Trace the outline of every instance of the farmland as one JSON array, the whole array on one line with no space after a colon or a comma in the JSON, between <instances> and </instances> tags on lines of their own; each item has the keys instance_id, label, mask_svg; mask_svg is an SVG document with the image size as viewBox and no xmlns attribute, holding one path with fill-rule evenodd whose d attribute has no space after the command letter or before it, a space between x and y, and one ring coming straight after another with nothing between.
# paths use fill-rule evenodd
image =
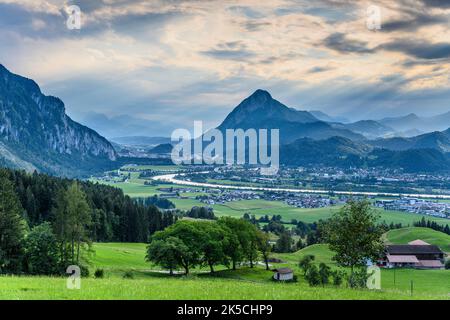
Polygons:
<instances>
[{"instance_id":1,"label":"farmland","mask_svg":"<svg viewBox=\"0 0 450 320\"><path fill-rule=\"evenodd\" d=\"M260 199L258 200L244 200L229 202L225 204L217 204L211 205L216 216L229 216L241 218L246 213L253 215L257 218L267 215L281 215L283 221L288 223L293 219L309 223L327 219L340 208L339 206L311 209L299 208L287 205L286 203L279 201L268 201ZM163 193L163 192L156 189L166 187L182 187L184 186L162 184L150 185L144 185L145 180L137 178L136 172L131 172L131 179L127 182L108 183L108 184L121 189L128 195L132 197L146 197ZM418 221L423 217L423 215L377 209L380 215L380 221L384 221L387 223L400 223L406 226ZM198 195L202 195L202 192L186 194L187 199L170 198L177 208L183 210L188 210L195 206L207 206L194 198ZM440 224L448 224L450 220L436 217L426 217L427 220L434 221ZM153 170L162 167L161 171L168 170L165 166L152 166Z\"/></svg>"}]
</instances>

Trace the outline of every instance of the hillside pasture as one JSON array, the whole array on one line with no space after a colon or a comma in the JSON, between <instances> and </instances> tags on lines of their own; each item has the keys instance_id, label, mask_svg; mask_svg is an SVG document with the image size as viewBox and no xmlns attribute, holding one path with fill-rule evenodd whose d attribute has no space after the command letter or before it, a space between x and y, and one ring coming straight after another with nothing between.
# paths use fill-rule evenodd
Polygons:
<instances>
[{"instance_id":1,"label":"hillside pasture","mask_svg":"<svg viewBox=\"0 0 450 320\"><path fill-rule=\"evenodd\" d=\"M439 246L444 252L450 253L450 236L442 232L436 231L429 228L415 227L409 227L411 228L406 228L391 230L385 234L385 238L388 243L395 244L406 244L409 242L419 239L431 244Z\"/></svg>"}]
</instances>

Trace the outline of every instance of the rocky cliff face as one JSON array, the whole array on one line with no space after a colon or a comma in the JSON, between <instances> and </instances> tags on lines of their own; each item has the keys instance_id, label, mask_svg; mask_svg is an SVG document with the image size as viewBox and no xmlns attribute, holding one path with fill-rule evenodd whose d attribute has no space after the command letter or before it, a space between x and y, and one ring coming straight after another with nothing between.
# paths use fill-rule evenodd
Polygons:
<instances>
[{"instance_id":1,"label":"rocky cliff face","mask_svg":"<svg viewBox=\"0 0 450 320\"><path fill-rule=\"evenodd\" d=\"M44 95L37 84L31 80L11 73L0 64L0 142L5 150L0 152L1 162L9 166L23 167L24 162L42 171L55 174L74 176L93 170L98 166L102 166L116 159L116 154L111 144L104 138L94 131L72 120L65 113L64 103L58 98Z\"/></svg>"}]
</instances>

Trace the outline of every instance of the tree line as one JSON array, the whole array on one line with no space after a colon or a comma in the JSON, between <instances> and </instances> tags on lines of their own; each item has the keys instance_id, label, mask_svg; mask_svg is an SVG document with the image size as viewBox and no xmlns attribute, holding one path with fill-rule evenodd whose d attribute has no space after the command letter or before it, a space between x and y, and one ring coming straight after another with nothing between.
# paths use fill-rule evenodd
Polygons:
<instances>
[{"instance_id":1,"label":"tree line","mask_svg":"<svg viewBox=\"0 0 450 320\"><path fill-rule=\"evenodd\" d=\"M119 189L95 183L53 177L35 172L31 174L25 172L6 169L0 169L0 273L14 273L53 274L62 272L70 264L80 265L83 255L89 247L91 242L113 241L122 242L146 242L154 232L161 230L174 223L178 218L171 212L162 212L152 205L131 199Z\"/></svg>"},{"instance_id":2,"label":"tree line","mask_svg":"<svg viewBox=\"0 0 450 320\"><path fill-rule=\"evenodd\" d=\"M414 223L413 225L416 227L423 227L433 229L433 230L442 232L447 234L450 235L450 228L448 224L444 225L441 225L434 221L426 220L423 216L422 219L419 221Z\"/></svg>"}]
</instances>

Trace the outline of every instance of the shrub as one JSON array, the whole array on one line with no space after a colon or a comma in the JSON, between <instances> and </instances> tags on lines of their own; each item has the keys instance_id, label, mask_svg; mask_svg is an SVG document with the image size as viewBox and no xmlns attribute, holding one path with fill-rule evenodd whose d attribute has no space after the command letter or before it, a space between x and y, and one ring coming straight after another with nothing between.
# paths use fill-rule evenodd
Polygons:
<instances>
[{"instance_id":1,"label":"shrub","mask_svg":"<svg viewBox=\"0 0 450 320\"><path fill-rule=\"evenodd\" d=\"M344 272L337 270L336 270L332 272L333 284L333 285L338 286L339 286L343 283L344 273Z\"/></svg>"},{"instance_id":2,"label":"shrub","mask_svg":"<svg viewBox=\"0 0 450 320\"><path fill-rule=\"evenodd\" d=\"M84 265L80 265L81 277L89 277L89 269L88 267Z\"/></svg>"},{"instance_id":3,"label":"shrub","mask_svg":"<svg viewBox=\"0 0 450 320\"><path fill-rule=\"evenodd\" d=\"M306 255L301 259L299 263L299 267L303 270L305 277L306 275L308 270L312 265L313 261L315 260L315 256L313 255Z\"/></svg>"},{"instance_id":4,"label":"shrub","mask_svg":"<svg viewBox=\"0 0 450 320\"><path fill-rule=\"evenodd\" d=\"M126 279L134 279L134 276L132 272L131 271L127 271L123 274L123 278Z\"/></svg>"},{"instance_id":5,"label":"shrub","mask_svg":"<svg viewBox=\"0 0 450 320\"><path fill-rule=\"evenodd\" d=\"M350 275L348 279L348 283L351 288L365 288L366 286L367 280L369 276L367 273L367 270L363 267L357 269L351 274Z\"/></svg>"},{"instance_id":6,"label":"shrub","mask_svg":"<svg viewBox=\"0 0 450 320\"><path fill-rule=\"evenodd\" d=\"M57 274L58 272L58 262L59 252L56 237L53 233L51 224L47 222L33 227L24 240L25 256L27 271L32 274L48 275Z\"/></svg>"},{"instance_id":7,"label":"shrub","mask_svg":"<svg viewBox=\"0 0 450 320\"><path fill-rule=\"evenodd\" d=\"M319 275L321 284L324 286L329 283L329 278L331 274L331 270L329 266L328 266L324 263L320 263L319 268Z\"/></svg>"},{"instance_id":8,"label":"shrub","mask_svg":"<svg viewBox=\"0 0 450 320\"><path fill-rule=\"evenodd\" d=\"M445 263L445 269L449 270L450 268L450 259L448 259Z\"/></svg>"},{"instance_id":9,"label":"shrub","mask_svg":"<svg viewBox=\"0 0 450 320\"><path fill-rule=\"evenodd\" d=\"M320 284L321 282L320 274L316 265L312 265L307 269L306 273L305 278L310 286L316 286Z\"/></svg>"},{"instance_id":10,"label":"shrub","mask_svg":"<svg viewBox=\"0 0 450 320\"><path fill-rule=\"evenodd\" d=\"M99 279L104 278L104 270L102 269L96 269L94 275L94 277Z\"/></svg>"}]
</instances>

